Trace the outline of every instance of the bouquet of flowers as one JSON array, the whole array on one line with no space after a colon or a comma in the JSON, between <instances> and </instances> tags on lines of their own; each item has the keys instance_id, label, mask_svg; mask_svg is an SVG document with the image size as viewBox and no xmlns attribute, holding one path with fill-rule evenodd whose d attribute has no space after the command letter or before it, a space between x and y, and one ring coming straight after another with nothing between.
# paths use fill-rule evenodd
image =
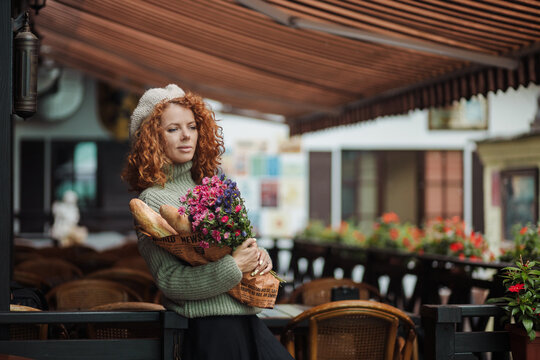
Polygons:
<instances>
[{"instance_id":1,"label":"bouquet of flowers","mask_svg":"<svg viewBox=\"0 0 540 360\"><path fill-rule=\"evenodd\" d=\"M248 238L253 236L253 230L247 215L243 200L235 183L222 175L203 179L202 184L190 190L180 198L181 205L179 209L169 205L162 205L158 214L140 200L132 199L130 203L131 210L142 230L152 236L156 244L193 266L201 265L218 260L224 256L232 253L233 249L241 244ZM229 294L244 304L264 308L272 308L275 303L279 286L281 279L272 271L266 274L253 276L248 273L243 274L243 278L239 284L229 291Z\"/></svg>"},{"instance_id":2,"label":"bouquet of flowers","mask_svg":"<svg viewBox=\"0 0 540 360\"><path fill-rule=\"evenodd\" d=\"M193 232L202 234L199 246L203 248L209 248L209 244L224 245L234 248L242 244L244 240L254 236L252 227L242 198L235 182L223 175L219 176L205 177L201 185L189 190L186 195L180 198L182 205L178 211L180 215L187 215L192 225Z\"/></svg>"}]
</instances>

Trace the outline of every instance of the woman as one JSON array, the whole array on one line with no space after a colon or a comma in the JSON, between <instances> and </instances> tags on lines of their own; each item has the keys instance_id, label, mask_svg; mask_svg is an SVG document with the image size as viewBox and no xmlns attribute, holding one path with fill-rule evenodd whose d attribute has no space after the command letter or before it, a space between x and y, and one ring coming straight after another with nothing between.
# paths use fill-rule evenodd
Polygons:
<instances>
[{"instance_id":1,"label":"woman","mask_svg":"<svg viewBox=\"0 0 540 360\"><path fill-rule=\"evenodd\" d=\"M182 345L182 359L247 359L293 359L256 315L261 309L241 304L226 292L240 282L243 273L264 274L272 269L272 263L266 251L257 247L256 239L248 239L231 254L217 261L200 266L192 267L153 243L152 239L138 232L140 253L145 259L158 287L163 293L165 307L189 318L189 327ZM132 190L139 192L139 198L157 212L163 203L180 207L179 198L203 179L216 174L224 150L221 129L215 122L214 114L206 106L202 98L191 93L186 93L175 84L162 88L150 89L144 93L131 117L130 134L132 145L122 177L128 182Z\"/></svg>"}]
</instances>

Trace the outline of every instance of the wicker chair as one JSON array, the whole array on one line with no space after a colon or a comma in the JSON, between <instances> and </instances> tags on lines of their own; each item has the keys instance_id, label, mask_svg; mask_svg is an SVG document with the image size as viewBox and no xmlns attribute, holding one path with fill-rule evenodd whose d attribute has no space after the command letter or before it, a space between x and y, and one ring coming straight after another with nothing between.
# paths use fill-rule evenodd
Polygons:
<instances>
[{"instance_id":1,"label":"wicker chair","mask_svg":"<svg viewBox=\"0 0 540 360\"><path fill-rule=\"evenodd\" d=\"M65 282L73 280L82 277L82 271L76 266L71 263L61 259L55 258L39 258L41 259L36 259L25 261L17 265L14 269L16 271L22 271L26 273L31 273L39 277L51 288Z\"/></svg>"},{"instance_id":2,"label":"wicker chair","mask_svg":"<svg viewBox=\"0 0 540 360\"><path fill-rule=\"evenodd\" d=\"M15 325L10 325L9 328L10 340L43 340L47 339L48 328L48 324L37 324L39 325L31 324L26 325L19 324ZM10 311L25 312L32 311L42 311L32 307L20 305L10 304Z\"/></svg>"},{"instance_id":3,"label":"wicker chair","mask_svg":"<svg viewBox=\"0 0 540 360\"><path fill-rule=\"evenodd\" d=\"M40 276L34 273L15 269L13 272L13 280L18 284L24 287L34 288L41 290L44 294L48 292L51 288L49 283L44 279Z\"/></svg>"},{"instance_id":4,"label":"wicker chair","mask_svg":"<svg viewBox=\"0 0 540 360\"><path fill-rule=\"evenodd\" d=\"M94 339L115 339L138 338L161 338L161 328L160 324L146 323L96 323L88 325L88 337ZM166 309L161 305L145 302L120 302L97 306L88 310L95 311L163 311Z\"/></svg>"},{"instance_id":5,"label":"wicker chair","mask_svg":"<svg viewBox=\"0 0 540 360\"><path fill-rule=\"evenodd\" d=\"M76 310L89 309L96 306L101 305L118 302L137 301L142 301L142 298L134 291L128 287L113 281L97 279L79 279L62 284L52 289L46 296L48 302L51 309L62 310Z\"/></svg>"},{"instance_id":6,"label":"wicker chair","mask_svg":"<svg viewBox=\"0 0 540 360\"><path fill-rule=\"evenodd\" d=\"M130 256L122 258L115 262L113 266L114 267L130 268L139 270L144 271L150 274L150 272L146 263L143 257L139 255L133 255L135 256Z\"/></svg>"},{"instance_id":7,"label":"wicker chair","mask_svg":"<svg viewBox=\"0 0 540 360\"><path fill-rule=\"evenodd\" d=\"M333 288L346 287L358 289L358 300L372 300L382 301L383 297L376 288L368 284L355 282L351 279L319 278L305 283L295 289L291 294L286 303L301 304L315 306L330 302Z\"/></svg>"},{"instance_id":8,"label":"wicker chair","mask_svg":"<svg viewBox=\"0 0 540 360\"><path fill-rule=\"evenodd\" d=\"M114 257L118 260L122 259L127 257L140 256L138 249L138 245L136 241L129 241L122 245L107 249L100 252L101 254L109 256Z\"/></svg>"},{"instance_id":9,"label":"wicker chair","mask_svg":"<svg viewBox=\"0 0 540 360\"><path fill-rule=\"evenodd\" d=\"M302 328L297 325L309 320L309 333L305 339L306 343L307 356L300 358L312 360L350 360L357 359L390 360L395 359L408 360L412 358L416 337L415 326L411 319L400 310L392 306L374 301L356 300L343 300L317 306L305 311L290 321L284 330L281 339L292 356L303 355L302 351L295 353L295 344L301 344ZM398 340L398 329L401 324L404 338Z\"/></svg>"},{"instance_id":10,"label":"wicker chair","mask_svg":"<svg viewBox=\"0 0 540 360\"><path fill-rule=\"evenodd\" d=\"M109 280L121 283L129 287L141 296L142 300L150 302L153 301L157 290L153 277L148 272L130 268L113 267L111 268L100 270L87 275L85 279L100 279Z\"/></svg>"},{"instance_id":11,"label":"wicker chair","mask_svg":"<svg viewBox=\"0 0 540 360\"><path fill-rule=\"evenodd\" d=\"M13 248L13 261L14 265L16 265L20 263L25 261L43 257L38 251L36 248L30 246L20 245L14 245Z\"/></svg>"}]
</instances>

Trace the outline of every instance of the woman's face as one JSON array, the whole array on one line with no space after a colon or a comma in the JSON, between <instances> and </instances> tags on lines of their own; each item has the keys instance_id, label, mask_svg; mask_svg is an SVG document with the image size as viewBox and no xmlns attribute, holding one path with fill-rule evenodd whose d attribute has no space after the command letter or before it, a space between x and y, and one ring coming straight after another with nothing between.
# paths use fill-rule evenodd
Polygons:
<instances>
[{"instance_id":1,"label":"woman's face","mask_svg":"<svg viewBox=\"0 0 540 360\"><path fill-rule=\"evenodd\" d=\"M192 160L195 152L198 138L198 132L193 112L188 109L176 104L169 104L164 111L161 118L161 125L164 137L166 141L165 146L165 153L173 163L181 164Z\"/></svg>"}]
</instances>

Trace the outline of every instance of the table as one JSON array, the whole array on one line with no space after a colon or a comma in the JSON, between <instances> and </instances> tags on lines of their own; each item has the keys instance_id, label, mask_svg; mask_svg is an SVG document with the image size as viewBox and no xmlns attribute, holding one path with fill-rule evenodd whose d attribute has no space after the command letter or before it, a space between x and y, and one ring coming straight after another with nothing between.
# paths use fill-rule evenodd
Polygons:
<instances>
[{"instance_id":1,"label":"table","mask_svg":"<svg viewBox=\"0 0 540 360\"><path fill-rule=\"evenodd\" d=\"M264 309L258 316L269 328L274 334L281 334L282 331L291 319L295 317L312 306L301 304L276 304L273 309ZM307 328L307 320L305 325Z\"/></svg>"}]
</instances>

